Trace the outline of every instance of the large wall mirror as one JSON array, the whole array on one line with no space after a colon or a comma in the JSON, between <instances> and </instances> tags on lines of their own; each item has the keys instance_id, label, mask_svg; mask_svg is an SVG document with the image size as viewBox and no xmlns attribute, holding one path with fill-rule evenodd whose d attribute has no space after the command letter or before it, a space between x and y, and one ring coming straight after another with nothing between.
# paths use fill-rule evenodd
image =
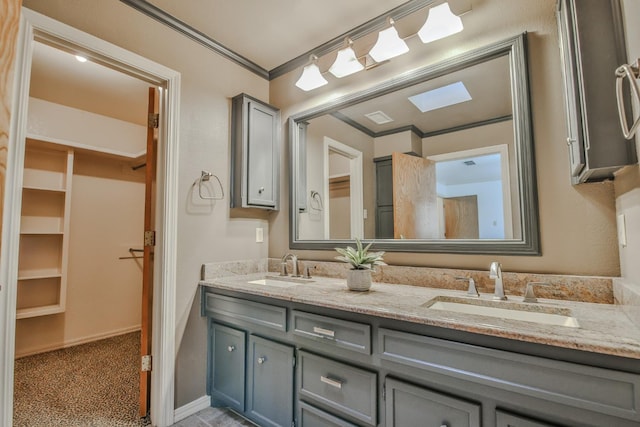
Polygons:
<instances>
[{"instance_id":1,"label":"large wall mirror","mask_svg":"<svg viewBox=\"0 0 640 427\"><path fill-rule=\"evenodd\" d=\"M392 251L539 255L538 216L525 42L526 33L514 38L463 54L435 65L403 75L363 92L352 94L290 117L289 126L291 174L290 247L294 249L332 249L358 238L374 242L377 248Z\"/></svg>"}]
</instances>

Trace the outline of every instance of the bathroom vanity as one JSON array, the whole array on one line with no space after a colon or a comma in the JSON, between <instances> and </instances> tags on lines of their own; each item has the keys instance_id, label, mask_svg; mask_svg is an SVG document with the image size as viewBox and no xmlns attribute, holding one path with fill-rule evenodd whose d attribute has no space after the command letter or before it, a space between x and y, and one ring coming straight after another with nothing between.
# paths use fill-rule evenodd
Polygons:
<instances>
[{"instance_id":1,"label":"bathroom vanity","mask_svg":"<svg viewBox=\"0 0 640 427\"><path fill-rule=\"evenodd\" d=\"M578 321L572 327L451 311L433 308L435 303L445 301L468 304L464 292L402 285L375 283L369 293L348 292L343 279L321 278L306 280L260 273L201 281L202 315L207 317L209 334L207 383L213 406L228 406L262 426L451 426L539 427L544 426L636 426L640 424L640 331L615 305L543 300L528 310L520 297L511 297L502 308L569 315ZM491 306L490 295L470 302L479 307Z\"/></svg>"}]
</instances>

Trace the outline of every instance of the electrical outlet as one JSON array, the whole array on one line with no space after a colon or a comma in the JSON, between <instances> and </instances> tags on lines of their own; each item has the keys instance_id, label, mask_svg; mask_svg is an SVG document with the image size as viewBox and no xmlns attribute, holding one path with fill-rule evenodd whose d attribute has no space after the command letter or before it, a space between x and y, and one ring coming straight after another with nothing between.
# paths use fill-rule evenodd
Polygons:
<instances>
[{"instance_id":1,"label":"electrical outlet","mask_svg":"<svg viewBox=\"0 0 640 427\"><path fill-rule=\"evenodd\" d=\"M263 228L258 227L257 229L256 227L256 242L258 243L262 243L264 240L264 235Z\"/></svg>"}]
</instances>

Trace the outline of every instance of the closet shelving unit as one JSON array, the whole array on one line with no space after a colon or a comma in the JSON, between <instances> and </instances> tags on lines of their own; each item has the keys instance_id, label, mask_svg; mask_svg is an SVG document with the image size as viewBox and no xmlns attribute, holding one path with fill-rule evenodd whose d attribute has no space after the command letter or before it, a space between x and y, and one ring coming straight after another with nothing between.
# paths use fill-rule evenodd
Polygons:
<instances>
[{"instance_id":1,"label":"closet shelving unit","mask_svg":"<svg viewBox=\"0 0 640 427\"><path fill-rule=\"evenodd\" d=\"M17 319L60 313L65 311L71 197L74 154L73 148L28 138L26 146L23 177L18 278Z\"/></svg>"}]
</instances>

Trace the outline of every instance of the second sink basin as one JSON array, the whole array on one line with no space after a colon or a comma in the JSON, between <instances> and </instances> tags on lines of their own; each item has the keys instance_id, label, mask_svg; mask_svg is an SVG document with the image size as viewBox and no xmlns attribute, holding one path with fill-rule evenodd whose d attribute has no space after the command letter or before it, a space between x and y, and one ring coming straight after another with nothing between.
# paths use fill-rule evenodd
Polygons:
<instances>
[{"instance_id":1,"label":"second sink basin","mask_svg":"<svg viewBox=\"0 0 640 427\"><path fill-rule=\"evenodd\" d=\"M310 283L314 280L307 279L295 278L287 276L265 276L262 278L250 281L248 283L252 284L269 286L282 287L288 287L295 286L301 284Z\"/></svg>"},{"instance_id":2,"label":"second sink basin","mask_svg":"<svg viewBox=\"0 0 640 427\"><path fill-rule=\"evenodd\" d=\"M571 310L564 308L548 307L537 304L529 304L510 302L493 301L441 296L433 299L422 305L431 309L498 318L531 322L540 324L562 326L574 328L578 328L579 324L576 318L571 315Z\"/></svg>"}]
</instances>

